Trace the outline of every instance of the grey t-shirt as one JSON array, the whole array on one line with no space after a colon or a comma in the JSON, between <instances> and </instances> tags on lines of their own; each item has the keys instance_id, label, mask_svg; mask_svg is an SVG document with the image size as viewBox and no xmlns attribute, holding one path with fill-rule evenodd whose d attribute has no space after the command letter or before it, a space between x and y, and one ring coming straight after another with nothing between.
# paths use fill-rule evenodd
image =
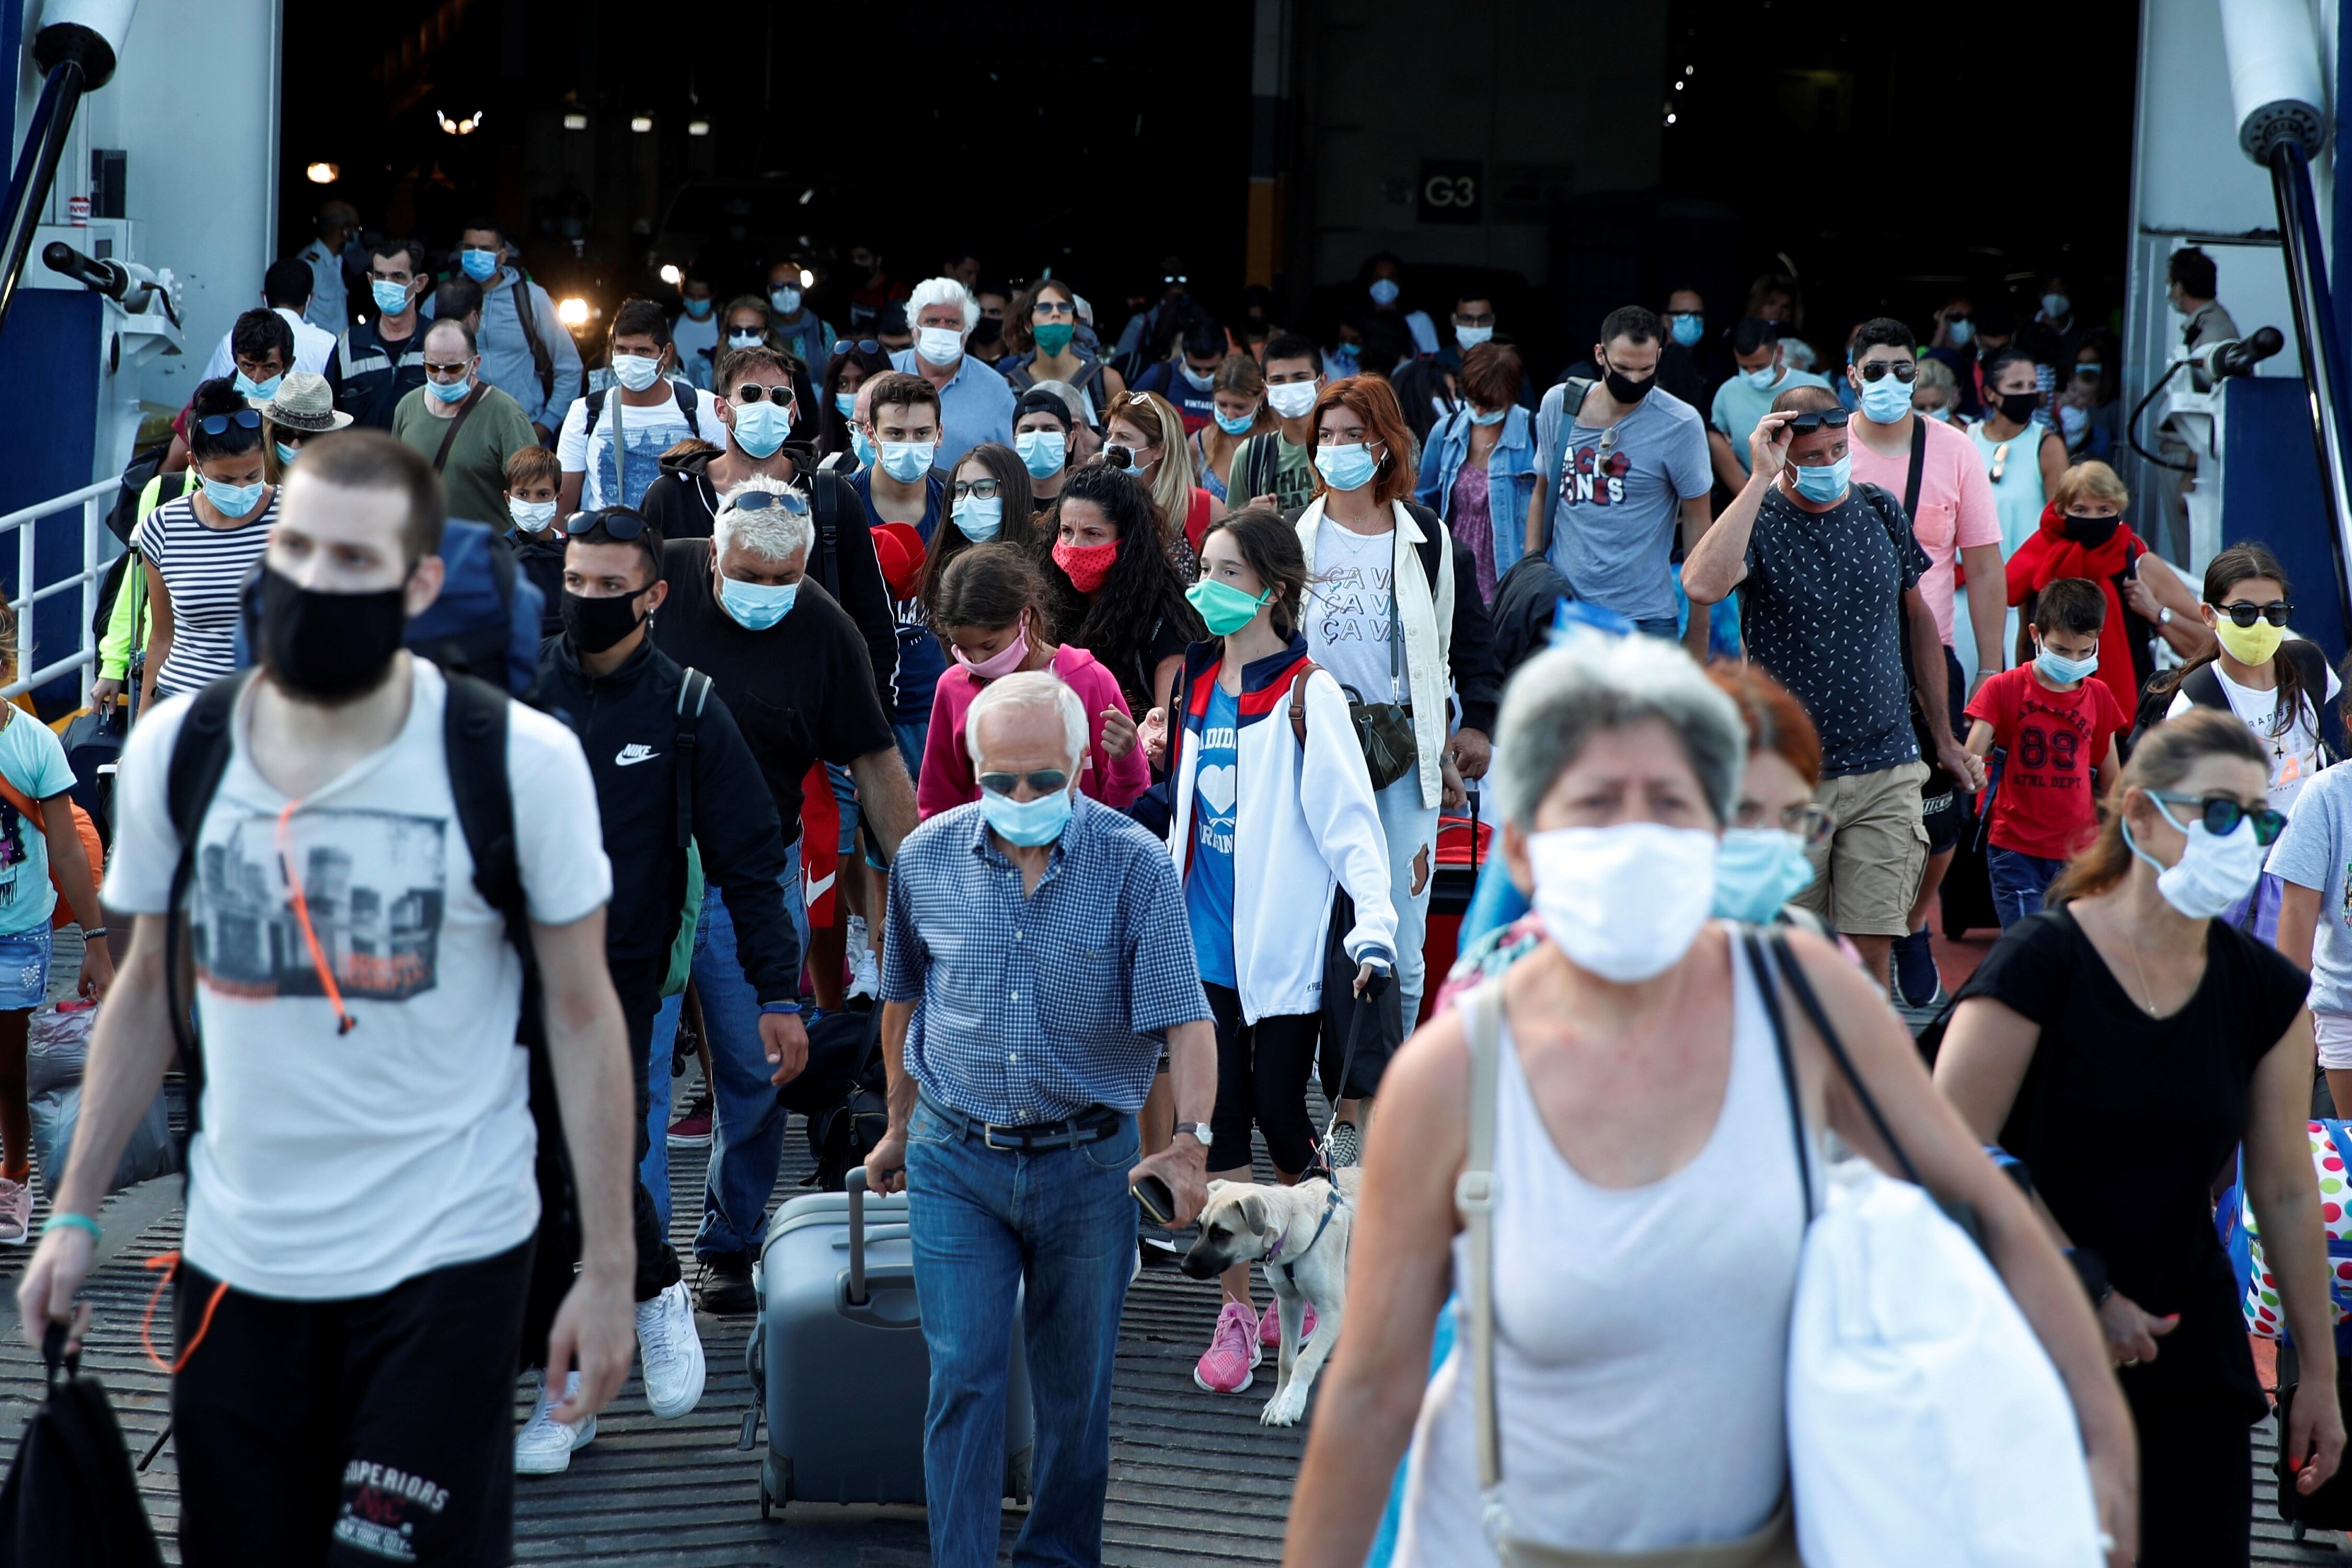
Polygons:
<instances>
[{"instance_id":1,"label":"grey t-shirt","mask_svg":"<svg viewBox=\"0 0 2352 1568\"><path fill-rule=\"evenodd\" d=\"M2294 812L2270 855L2265 869L2286 881L2320 891L2320 900L2312 961L2311 1006L2318 1013L2352 1014L2352 888L2347 888L2347 871L2352 869L2352 763L2337 763L2310 777L2295 800Z\"/></svg>"},{"instance_id":2,"label":"grey t-shirt","mask_svg":"<svg viewBox=\"0 0 2352 1568\"><path fill-rule=\"evenodd\" d=\"M1537 475L1544 498L1548 558L1570 585L1575 595L1636 620L1671 619L1678 615L1670 555L1680 502L1709 494L1712 483L1705 424L1697 409L1656 387L1625 417L1605 430L1576 423L1562 383L1546 393L1537 417Z\"/></svg>"}]
</instances>

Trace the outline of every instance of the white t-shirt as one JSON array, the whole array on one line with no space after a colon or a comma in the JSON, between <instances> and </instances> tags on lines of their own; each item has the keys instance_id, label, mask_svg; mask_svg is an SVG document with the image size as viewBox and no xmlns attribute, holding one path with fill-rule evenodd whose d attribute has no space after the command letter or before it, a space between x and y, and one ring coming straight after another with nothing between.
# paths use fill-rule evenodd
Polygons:
<instances>
[{"instance_id":1,"label":"white t-shirt","mask_svg":"<svg viewBox=\"0 0 2352 1568\"><path fill-rule=\"evenodd\" d=\"M515 1043L522 973L499 913L481 899L450 788L443 742L446 681L431 663L413 658L409 718L394 742L304 798L277 839L287 797L253 767L245 742L250 705L236 717L235 752L202 826L188 904L205 1069L200 1131L192 1142L184 1252L195 1266L247 1292L300 1300L369 1296L432 1269L496 1256L532 1236L539 1215L525 1051ZM535 921L567 925L607 902L612 889L591 775L576 739L559 721L518 704L509 707L508 752L521 879ZM181 846L168 817L167 765L188 701L163 701L132 731L120 769L117 850L103 890L109 907L147 916L165 912ZM356 1026L341 1036L303 928L304 912ZM297 904L281 868L299 868L304 902Z\"/></svg>"},{"instance_id":2,"label":"white t-shirt","mask_svg":"<svg viewBox=\"0 0 2352 1568\"><path fill-rule=\"evenodd\" d=\"M562 471L584 473L580 503L583 510L616 504L637 506L657 474L660 454L691 434L722 447L727 442L715 395L707 390L694 390L699 430L689 430L672 394L654 406L625 406L617 385L604 395L595 430L587 429L588 397L575 399L566 412L555 448ZM622 433L623 461L615 464L613 431L617 418ZM664 383L666 394L678 383Z\"/></svg>"},{"instance_id":3,"label":"white t-shirt","mask_svg":"<svg viewBox=\"0 0 2352 1568\"><path fill-rule=\"evenodd\" d=\"M1392 530L1372 537L1358 534L1327 516L1317 534L1314 579L1308 589L1305 631L1312 656L1341 686L1354 689L1358 700L1372 704L1395 700L1396 671L1403 668L1402 648L1391 649L1392 578L1398 542Z\"/></svg>"},{"instance_id":4,"label":"white t-shirt","mask_svg":"<svg viewBox=\"0 0 2352 1568\"><path fill-rule=\"evenodd\" d=\"M272 308L290 324L295 341L294 363L289 368L324 374L339 342L339 333L323 330L286 307ZM232 345L234 328L221 338L205 367L203 379L226 378L236 373Z\"/></svg>"},{"instance_id":5,"label":"white t-shirt","mask_svg":"<svg viewBox=\"0 0 2352 1568\"><path fill-rule=\"evenodd\" d=\"M2278 705L2277 689L2263 690L2242 686L2226 675L2216 661L2211 668L2232 711L2245 723L2270 754L2269 802L2273 809L2289 814L2306 782L2322 769L2315 710L2305 694L2302 711L2287 732L2275 735L2272 730ZM2194 705L2185 693L2177 694L2165 713L2168 720L2187 711ZM2325 700L2335 702L2342 691L2342 683L2331 668Z\"/></svg>"}]
</instances>

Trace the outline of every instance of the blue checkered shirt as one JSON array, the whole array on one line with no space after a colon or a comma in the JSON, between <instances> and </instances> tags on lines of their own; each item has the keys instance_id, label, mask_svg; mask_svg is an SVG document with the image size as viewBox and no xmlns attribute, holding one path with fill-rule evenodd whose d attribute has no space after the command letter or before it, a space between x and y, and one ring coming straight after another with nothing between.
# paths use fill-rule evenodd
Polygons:
<instances>
[{"instance_id":1,"label":"blue checkered shirt","mask_svg":"<svg viewBox=\"0 0 2352 1568\"><path fill-rule=\"evenodd\" d=\"M882 986L885 1001L915 1003L906 1043L905 1064L926 1094L963 1114L1001 1125L1055 1121L1098 1105L1136 1112L1152 1084L1166 1030L1211 1016L1197 971L1181 883L1165 844L1123 816L1081 795L1034 890L1024 897L1021 870L992 845L978 804L958 806L929 819L905 839L890 872Z\"/></svg>"}]
</instances>

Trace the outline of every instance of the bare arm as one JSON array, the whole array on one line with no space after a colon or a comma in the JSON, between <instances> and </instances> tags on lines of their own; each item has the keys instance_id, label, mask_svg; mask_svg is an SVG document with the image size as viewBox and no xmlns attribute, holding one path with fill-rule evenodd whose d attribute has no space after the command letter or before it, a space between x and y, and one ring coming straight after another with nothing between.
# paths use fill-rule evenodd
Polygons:
<instances>
[{"instance_id":1,"label":"bare arm","mask_svg":"<svg viewBox=\"0 0 2352 1568\"><path fill-rule=\"evenodd\" d=\"M2263 1239L2265 1264L2278 1286L2286 1321L2305 1368L2283 1452L2299 1470L2297 1489L2307 1495L2335 1474L2341 1458L2346 1436L2337 1400L2329 1262L2306 1127L2314 1049L2311 1014L2304 1010L2255 1068L2244 1147L2246 1193Z\"/></svg>"},{"instance_id":2,"label":"bare arm","mask_svg":"<svg viewBox=\"0 0 2352 1568\"><path fill-rule=\"evenodd\" d=\"M908 1127L918 1100L918 1087L904 1067L904 1049L914 1005L911 1001L883 1003L881 1038L886 1073L886 1096L888 1118L887 1131L865 1161L869 1189L880 1194L901 1190L905 1187L905 1155Z\"/></svg>"},{"instance_id":3,"label":"bare arm","mask_svg":"<svg viewBox=\"0 0 2352 1568\"><path fill-rule=\"evenodd\" d=\"M2159 634L2187 660L2212 656L2218 644L2212 630L2204 625L2197 601L2177 573L2167 563L2136 579L2148 587L2158 607L2171 610L2170 618L2159 625ZM2139 559L2143 564L2148 560L2145 552Z\"/></svg>"},{"instance_id":4,"label":"bare arm","mask_svg":"<svg viewBox=\"0 0 2352 1568\"><path fill-rule=\"evenodd\" d=\"M1528 554L1542 554L1545 547L1544 526L1545 487L1538 482L1531 494L1526 523L1525 552Z\"/></svg>"},{"instance_id":5,"label":"bare arm","mask_svg":"<svg viewBox=\"0 0 2352 1568\"><path fill-rule=\"evenodd\" d=\"M1685 558L1709 531L1712 521L1711 494L1703 493L1698 496L1682 499L1680 505L1680 524ZM1704 664L1707 658L1710 646L1710 618L1694 603L1685 629L1684 642L1694 659Z\"/></svg>"},{"instance_id":6,"label":"bare arm","mask_svg":"<svg viewBox=\"0 0 2352 1568\"><path fill-rule=\"evenodd\" d=\"M2299 967L2309 968L2320 906L2321 891L2282 879L2282 900L2274 937L2274 949Z\"/></svg>"},{"instance_id":7,"label":"bare arm","mask_svg":"<svg viewBox=\"0 0 2352 1568\"><path fill-rule=\"evenodd\" d=\"M105 918L100 908L98 880L77 827L69 796L61 794L43 803L43 831L55 879L60 884L74 918L85 932L105 930ZM85 942L81 966L80 993L94 999L102 999L114 976L105 936Z\"/></svg>"},{"instance_id":8,"label":"bare arm","mask_svg":"<svg viewBox=\"0 0 2352 1568\"><path fill-rule=\"evenodd\" d=\"M169 589L158 566L143 560L140 565L146 578L149 623L146 655L142 678L139 712L142 716L153 703L157 679L170 654L173 639L174 622Z\"/></svg>"},{"instance_id":9,"label":"bare arm","mask_svg":"<svg viewBox=\"0 0 2352 1568\"><path fill-rule=\"evenodd\" d=\"M1735 495L1745 487L1748 475L1739 463L1729 439L1720 431L1710 427L1707 432L1711 468L1717 481Z\"/></svg>"},{"instance_id":10,"label":"bare arm","mask_svg":"<svg viewBox=\"0 0 2352 1568\"><path fill-rule=\"evenodd\" d=\"M1970 586L1969 597L1969 620L1976 645L1978 668L1970 675L1970 695L1988 675L2002 668L2006 586L2004 566L1998 543L1963 547L1959 552L1960 565Z\"/></svg>"},{"instance_id":11,"label":"bare arm","mask_svg":"<svg viewBox=\"0 0 2352 1568\"><path fill-rule=\"evenodd\" d=\"M1214 1107L1217 1068L1214 1027L1208 1020L1198 1020L1171 1028L1167 1034L1175 1121L1181 1123L1208 1121ZM1176 1205L1171 1223L1176 1227L1190 1224L1206 1203L1206 1149L1190 1134L1180 1134L1162 1151L1140 1161L1130 1172L1130 1186L1147 1175L1157 1175L1168 1184Z\"/></svg>"},{"instance_id":12,"label":"bare arm","mask_svg":"<svg viewBox=\"0 0 2352 1568\"><path fill-rule=\"evenodd\" d=\"M2053 494L2069 465L2063 438L2053 430L2046 430L2039 447L2038 458L2043 483L2043 494Z\"/></svg>"},{"instance_id":13,"label":"bare arm","mask_svg":"<svg viewBox=\"0 0 2352 1568\"><path fill-rule=\"evenodd\" d=\"M1788 442L1774 439L1794 413L1766 414L1750 438L1751 469L1729 506L1685 556L1683 571L1683 587L1695 605L1712 605L1727 597L1748 576L1747 556L1759 507L1785 464Z\"/></svg>"},{"instance_id":14,"label":"bare arm","mask_svg":"<svg viewBox=\"0 0 2352 1568\"><path fill-rule=\"evenodd\" d=\"M895 859L902 838L916 826L918 819L913 786L907 774L905 763L895 747L855 759L848 766L858 791L860 807L876 831L885 856Z\"/></svg>"},{"instance_id":15,"label":"bare arm","mask_svg":"<svg viewBox=\"0 0 2352 1568\"><path fill-rule=\"evenodd\" d=\"M1153 706L1163 710L1168 708L1175 682L1182 673L1183 659L1181 655L1161 659L1153 671Z\"/></svg>"},{"instance_id":16,"label":"bare arm","mask_svg":"<svg viewBox=\"0 0 2352 1568\"><path fill-rule=\"evenodd\" d=\"M1950 732L1948 668L1945 653L1931 611L1916 586L1904 590L1907 631L1912 657L1914 686L1928 722L1928 734L1937 752L1933 761L1974 791L1983 786L1983 769L1980 761L1959 744Z\"/></svg>"},{"instance_id":17,"label":"bare arm","mask_svg":"<svg viewBox=\"0 0 2352 1568\"><path fill-rule=\"evenodd\" d=\"M584 470L562 472L560 476L557 514L558 521L567 519L578 510L584 482Z\"/></svg>"},{"instance_id":18,"label":"bare arm","mask_svg":"<svg viewBox=\"0 0 2352 1568\"><path fill-rule=\"evenodd\" d=\"M1972 754L1979 758L1988 757L1994 745L1995 736L1993 726L1986 720L1977 719L1971 721L1969 732L1965 742L1965 748Z\"/></svg>"}]
</instances>

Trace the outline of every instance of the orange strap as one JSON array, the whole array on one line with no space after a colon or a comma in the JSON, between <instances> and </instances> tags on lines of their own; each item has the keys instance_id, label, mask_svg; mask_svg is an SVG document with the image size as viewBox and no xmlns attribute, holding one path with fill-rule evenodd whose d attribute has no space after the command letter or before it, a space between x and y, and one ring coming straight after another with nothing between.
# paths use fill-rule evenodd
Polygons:
<instances>
[{"instance_id":1,"label":"orange strap","mask_svg":"<svg viewBox=\"0 0 2352 1568\"><path fill-rule=\"evenodd\" d=\"M141 1344L150 1362L168 1375L178 1375L206 1335L215 1311L228 1287L226 1281L217 1282L206 1304L193 1339L176 1359L167 1363L152 1343L152 1321L162 1296L176 1272L182 1255L175 1250L147 1258L142 1267L161 1273L142 1317L141 1327Z\"/></svg>"},{"instance_id":2,"label":"orange strap","mask_svg":"<svg viewBox=\"0 0 2352 1568\"><path fill-rule=\"evenodd\" d=\"M289 889L289 898L316 973L337 1016L339 1037L355 1026L356 1019L347 1012L338 984L313 929L303 886L289 860L290 818L301 803L298 800L289 800L278 816L275 838L281 874Z\"/></svg>"}]
</instances>

